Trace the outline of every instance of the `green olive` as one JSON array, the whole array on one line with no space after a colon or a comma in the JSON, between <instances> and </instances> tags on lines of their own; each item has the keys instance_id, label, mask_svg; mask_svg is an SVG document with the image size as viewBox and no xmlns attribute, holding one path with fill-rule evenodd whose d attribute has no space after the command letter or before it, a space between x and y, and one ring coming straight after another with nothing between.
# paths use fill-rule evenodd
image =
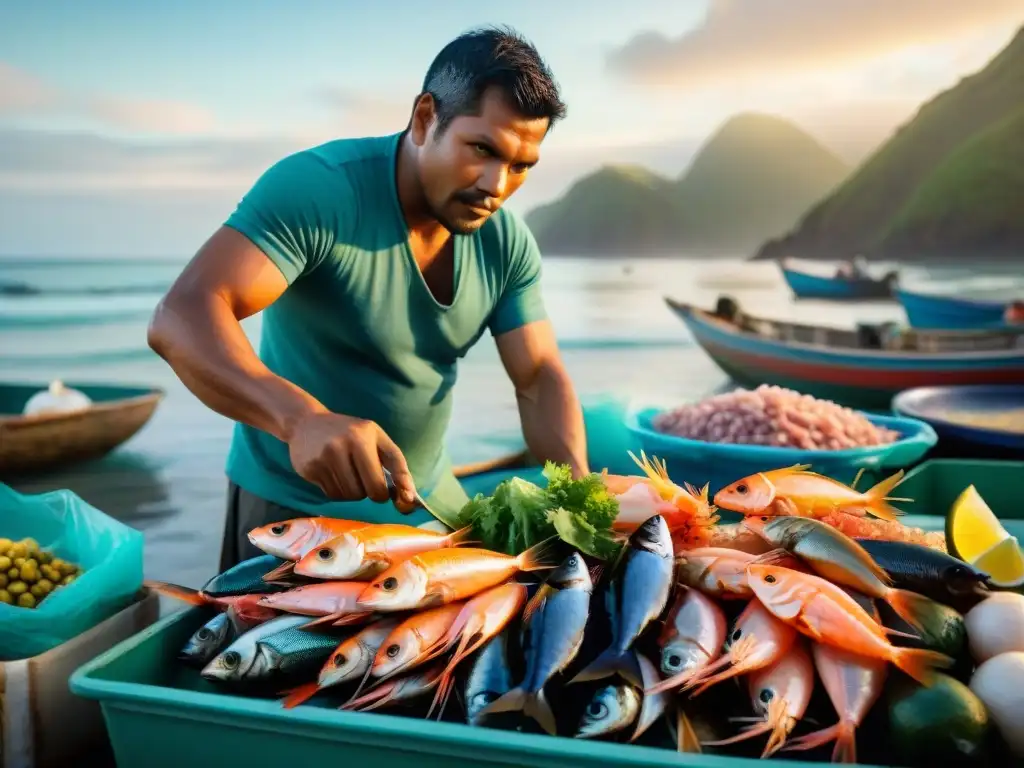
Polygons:
<instances>
[{"instance_id":1,"label":"green olive","mask_svg":"<svg viewBox=\"0 0 1024 768\"><path fill-rule=\"evenodd\" d=\"M59 581L62 577L59 571L58 571L50 565L43 565L40 569L44 577L53 582Z\"/></svg>"},{"instance_id":2,"label":"green olive","mask_svg":"<svg viewBox=\"0 0 1024 768\"><path fill-rule=\"evenodd\" d=\"M20 569L22 581L30 582L34 582L38 580L40 576L40 571L34 559L28 559Z\"/></svg>"},{"instance_id":3,"label":"green olive","mask_svg":"<svg viewBox=\"0 0 1024 768\"><path fill-rule=\"evenodd\" d=\"M78 577L74 574L69 574L61 581L62 585L67 585L72 583Z\"/></svg>"},{"instance_id":4,"label":"green olive","mask_svg":"<svg viewBox=\"0 0 1024 768\"><path fill-rule=\"evenodd\" d=\"M20 578L20 572L19 568L15 567L10 569L9 569L7 573L8 577L12 580L16 580Z\"/></svg>"},{"instance_id":5,"label":"green olive","mask_svg":"<svg viewBox=\"0 0 1024 768\"><path fill-rule=\"evenodd\" d=\"M42 551L38 554L37 559L40 564L48 564L52 561L53 557L52 553L46 551Z\"/></svg>"},{"instance_id":6,"label":"green olive","mask_svg":"<svg viewBox=\"0 0 1024 768\"><path fill-rule=\"evenodd\" d=\"M0 589L0 603L12 605L14 601L12 597L6 589Z\"/></svg>"},{"instance_id":7,"label":"green olive","mask_svg":"<svg viewBox=\"0 0 1024 768\"><path fill-rule=\"evenodd\" d=\"M13 560L20 557L26 557L28 553L27 547L22 542L11 544L7 553Z\"/></svg>"},{"instance_id":8,"label":"green olive","mask_svg":"<svg viewBox=\"0 0 1024 768\"><path fill-rule=\"evenodd\" d=\"M14 542L8 538L0 538L0 552L5 552L10 549Z\"/></svg>"},{"instance_id":9,"label":"green olive","mask_svg":"<svg viewBox=\"0 0 1024 768\"><path fill-rule=\"evenodd\" d=\"M20 568L26 561L26 557L16 557L13 561L13 566Z\"/></svg>"},{"instance_id":10,"label":"green olive","mask_svg":"<svg viewBox=\"0 0 1024 768\"><path fill-rule=\"evenodd\" d=\"M37 603L36 599L31 593L21 593L17 599L17 604L19 607L31 609L36 607Z\"/></svg>"},{"instance_id":11,"label":"green olive","mask_svg":"<svg viewBox=\"0 0 1024 768\"><path fill-rule=\"evenodd\" d=\"M25 593L28 591L28 587L25 582L18 580L20 581L13 581L8 585L7 590L12 596L17 596Z\"/></svg>"},{"instance_id":12,"label":"green olive","mask_svg":"<svg viewBox=\"0 0 1024 768\"><path fill-rule=\"evenodd\" d=\"M42 578L34 585L34 589L39 589L43 595L49 594L55 588L53 582L48 579Z\"/></svg>"},{"instance_id":13,"label":"green olive","mask_svg":"<svg viewBox=\"0 0 1024 768\"><path fill-rule=\"evenodd\" d=\"M12 567L13 563L12 559L5 555L0 555L0 573L8 570Z\"/></svg>"}]
</instances>

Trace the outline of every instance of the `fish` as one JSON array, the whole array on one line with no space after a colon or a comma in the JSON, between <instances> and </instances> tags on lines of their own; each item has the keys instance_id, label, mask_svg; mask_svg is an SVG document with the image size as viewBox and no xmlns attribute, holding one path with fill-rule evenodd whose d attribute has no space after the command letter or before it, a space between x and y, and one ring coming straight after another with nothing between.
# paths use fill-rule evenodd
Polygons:
<instances>
[{"instance_id":1,"label":"fish","mask_svg":"<svg viewBox=\"0 0 1024 768\"><path fill-rule=\"evenodd\" d=\"M680 584L697 589L710 596L725 600L742 599L749 600L753 595L747 583L746 566L752 562L758 562L765 557L769 557L769 562L797 569L803 568L798 559L792 556L785 557L776 550L771 550L763 555L756 555L734 549L702 547L686 550L676 557L676 573Z\"/></svg>"},{"instance_id":2,"label":"fish","mask_svg":"<svg viewBox=\"0 0 1024 768\"><path fill-rule=\"evenodd\" d=\"M216 656L202 669L201 676L207 679L227 682L242 680L253 667L259 653L259 643L276 634L300 627L311 620L306 616L283 615L263 623L243 634Z\"/></svg>"},{"instance_id":3,"label":"fish","mask_svg":"<svg viewBox=\"0 0 1024 768\"><path fill-rule=\"evenodd\" d=\"M233 606L229 606L225 611L218 613L200 627L189 639L179 653L179 659L193 665L204 666L229 644L262 621L249 621L240 616ZM272 618L278 614L268 611L267 619Z\"/></svg>"},{"instance_id":4,"label":"fish","mask_svg":"<svg viewBox=\"0 0 1024 768\"><path fill-rule=\"evenodd\" d=\"M523 618L524 652L526 663L525 675L520 684L486 707L481 716L504 712L520 712L536 721L551 735L557 732L556 719L544 694L544 686L556 675L572 663L580 649L589 616L593 583L586 563L579 552L573 551L549 576L534 595L525 609Z\"/></svg>"},{"instance_id":5,"label":"fish","mask_svg":"<svg viewBox=\"0 0 1024 768\"><path fill-rule=\"evenodd\" d=\"M487 706L513 688L513 679L509 664L509 630L506 629L484 644L476 655L469 671L464 688L464 696L466 704L466 719L469 724L478 725L488 716L483 712Z\"/></svg>"},{"instance_id":6,"label":"fish","mask_svg":"<svg viewBox=\"0 0 1024 768\"><path fill-rule=\"evenodd\" d=\"M197 606L212 606L220 610L234 606L238 614L247 620L260 621L277 615L258 606L258 598L264 595L277 593L290 589L289 585L266 583L262 578L263 574L280 562L276 557L264 555L246 560L211 578L198 590L169 582L148 579L143 582L145 586L164 596Z\"/></svg>"},{"instance_id":7,"label":"fish","mask_svg":"<svg viewBox=\"0 0 1024 768\"><path fill-rule=\"evenodd\" d=\"M503 630L512 620L520 614L528 596L528 587L511 579L510 581L480 593L467 601L447 634L446 640L449 644L458 636L458 645L445 667L437 687L435 697L427 714L429 719L435 708L439 708L439 720L443 713L445 704L454 684L453 673L458 665L492 637Z\"/></svg>"},{"instance_id":8,"label":"fish","mask_svg":"<svg viewBox=\"0 0 1024 768\"><path fill-rule=\"evenodd\" d=\"M707 546L711 548L720 548L737 550L751 554L760 555L768 552L772 549L763 539L747 529L743 527L741 523L719 523L712 528L709 541ZM677 548L677 553L681 554Z\"/></svg>"},{"instance_id":9,"label":"fish","mask_svg":"<svg viewBox=\"0 0 1024 768\"><path fill-rule=\"evenodd\" d=\"M888 575L897 587L921 594L962 611L968 610L989 595L990 580L989 575L955 557L920 544L864 538L860 538L855 541Z\"/></svg>"},{"instance_id":10,"label":"fish","mask_svg":"<svg viewBox=\"0 0 1024 768\"><path fill-rule=\"evenodd\" d=\"M294 571L297 575L320 579L357 580L371 579L404 559L423 552L456 546L472 534L472 525L446 534L402 524L379 524L346 532L311 549L295 563Z\"/></svg>"},{"instance_id":11,"label":"fish","mask_svg":"<svg viewBox=\"0 0 1024 768\"><path fill-rule=\"evenodd\" d=\"M936 602L915 592L893 588L891 578L856 541L827 524L811 518L747 516L742 523L775 546L797 556L820 576L834 584L849 587L866 596L884 601L905 621L917 630L922 631L945 620L945 614ZM769 559L769 555L764 555L761 562Z\"/></svg>"},{"instance_id":12,"label":"fish","mask_svg":"<svg viewBox=\"0 0 1024 768\"><path fill-rule=\"evenodd\" d=\"M787 653L797 639L798 632L786 623L778 619L757 600L752 600L737 618L725 644L725 652L713 662L699 669L697 674L688 673L668 679L645 691L647 693L656 693L676 687L682 682L684 691L692 691L691 697L696 697L717 683L770 666Z\"/></svg>"},{"instance_id":13,"label":"fish","mask_svg":"<svg viewBox=\"0 0 1024 768\"><path fill-rule=\"evenodd\" d=\"M881 694L888 672L888 663L883 660L861 656L825 644L814 644L812 650L815 666L839 718L838 724L804 735L786 746L787 751L800 751L814 749L832 741L836 741L832 756L832 762L847 763L857 763L855 732Z\"/></svg>"},{"instance_id":14,"label":"fish","mask_svg":"<svg viewBox=\"0 0 1024 768\"><path fill-rule=\"evenodd\" d=\"M890 492L903 481L903 469L864 492L860 492L833 479L808 471L809 464L796 466L749 475L718 491L713 499L716 506L746 515L819 517L828 513L841 512L858 516L869 515L894 522L903 513L890 504L894 501L911 501L888 496Z\"/></svg>"},{"instance_id":15,"label":"fish","mask_svg":"<svg viewBox=\"0 0 1024 768\"><path fill-rule=\"evenodd\" d=\"M406 702L429 693L439 682L443 668L443 662L440 661L423 669L400 678L388 681L359 697L345 703L338 709L360 711L370 711L390 704Z\"/></svg>"},{"instance_id":16,"label":"fish","mask_svg":"<svg viewBox=\"0 0 1024 768\"><path fill-rule=\"evenodd\" d=\"M320 618L319 622L310 623L310 627L331 624L338 626L368 621L374 613L361 607L356 603L366 584L360 582L326 581L296 587L288 591L262 597L259 602L260 606L290 613Z\"/></svg>"},{"instance_id":17,"label":"fish","mask_svg":"<svg viewBox=\"0 0 1024 768\"><path fill-rule=\"evenodd\" d=\"M634 742L654 724L667 710L672 697L667 693L660 693L648 694L644 693L642 697L640 711L636 721L636 728L628 741ZM652 688L660 682L661 678L654 664L643 654L633 649L640 672L642 684L641 691Z\"/></svg>"},{"instance_id":18,"label":"fish","mask_svg":"<svg viewBox=\"0 0 1024 768\"><path fill-rule=\"evenodd\" d=\"M724 746L766 734L770 734L761 757L768 758L784 746L789 735L805 713L814 690L815 678L814 666L803 640L793 643L787 653L770 665L751 673L747 679L752 704L758 715L753 718L741 718L754 721L738 735L729 738L703 742L703 746Z\"/></svg>"},{"instance_id":19,"label":"fish","mask_svg":"<svg viewBox=\"0 0 1024 768\"><path fill-rule=\"evenodd\" d=\"M574 677L571 683L575 683L601 679L618 673L628 682L636 686L643 684L633 655L628 653L633 643L649 624L660 616L666 607L672 586L674 565L671 538L665 519L658 514L644 522L630 537L624 550L621 571L612 581L606 596L609 600L613 634L611 645L590 664Z\"/></svg>"},{"instance_id":20,"label":"fish","mask_svg":"<svg viewBox=\"0 0 1024 768\"><path fill-rule=\"evenodd\" d=\"M728 628L725 614L717 604L698 590L686 587L681 587L658 638L658 645L661 649L660 671L677 681L680 686L687 680L687 675L694 674L717 659L721 654Z\"/></svg>"},{"instance_id":21,"label":"fish","mask_svg":"<svg viewBox=\"0 0 1024 768\"><path fill-rule=\"evenodd\" d=\"M655 514L664 517L675 542L680 546L698 546L706 544L718 519L708 497L709 485L699 490L688 484L681 486L674 484L669 477L666 464L655 457L648 459L643 451L640 458L629 452L630 456L642 471L644 475L613 475L605 471L602 476L605 487L618 503L620 508L612 527L614 531L630 534Z\"/></svg>"},{"instance_id":22,"label":"fish","mask_svg":"<svg viewBox=\"0 0 1024 768\"><path fill-rule=\"evenodd\" d=\"M885 630L852 598L841 588L820 577L765 564L751 564L748 568L749 581L759 602L774 616L816 642L823 643L861 655L889 661L926 687L932 683L935 668L949 668L955 661L949 657L934 651L893 646L886 638Z\"/></svg>"},{"instance_id":23,"label":"fish","mask_svg":"<svg viewBox=\"0 0 1024 768\"><path fill-rule=\"evenodd\" d=\"M456 602L419 612L404 619L378 648L368 675L381 680L394 676L434 658L445 650L445 646L441 644L464 607L464 602Z\"/></svg>"},{"instance_id":24,"label":"fish","mask_svg":"<svg viewBox=\"0 0 1024 768\"><path fill-rule=\"evenodd\" d=\"M554 541L550 539L539 543L515 557L478 548L449 548L424 552L398 563L377 576L375 580L366 586L356 604L365 610L390 611L425 608L465 599L508 580L520 571L536 571L552 567L545 559Z\"/></svg>"},{"instance_id":25,"label":"fish","mask_svg":"<svg viewBox=\"0 0 1024 768\"><path fill-rule=\"evenodd\" d=\"M320 516L297 518L272 523L252 529L247 535L249 542L262 551L286 561L295 561L320 544L350 531L358 530L373 524L360 521L346 520Z\"/></svg>"},{"instance_id":26,"label":"fish","mask_svg":"<svg viewBox=\"0 0 1024 768\"><path fill-rule=\"evenodd\" d=\"M603 686L598 689L584 711L574 738L590 738L598 736L604 736L624 730L637 721L641 708L641 694L634 686L621 682Z\"/></svg>"},{"instance_id":27,"label":"fish","mask_svg":"<svg viewBox=\"0 0 1024 768\"><path fill-rule=\"evenodd\" d=\"M317 680L288 691L281 704L286 708L292 708L308 700L319 691L364 677L370 668L378 649L398 625L399 621L397 617L392 616L383 618L361 629L354 635L342 641L332 653L319 672Z\"/></svg>"}]
</instances>

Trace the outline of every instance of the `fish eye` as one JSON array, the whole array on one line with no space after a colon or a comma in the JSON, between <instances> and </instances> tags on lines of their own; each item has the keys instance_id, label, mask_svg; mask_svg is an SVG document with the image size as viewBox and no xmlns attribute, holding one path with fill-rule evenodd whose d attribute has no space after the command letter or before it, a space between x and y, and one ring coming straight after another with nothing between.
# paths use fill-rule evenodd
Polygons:
<instances>
[{"instance_id":1,"label":"fish eye","mask_svg":"<svg viewBox=\"0 0 1024 768\"><path fill-rule=\"evenodd\" d=\"M398 644L392 644L386 649L386 653L389 658L395 658L399 653L402 647Z\"/></svg>"},{"instance_id":2,"label":"fish eye","mask_svg":"<svg viewBox=\"0 0 1024 768\"><path fill-rule=\"evenodd\" d=\"M234 651L228 651L222 655L222 660L225 666L229 668L236 668L240 663L241 659L240 654Z\"/></svg>"},{"instance_id":3,"label":"fish eye","mask_svg":"<svg viewBox=\"0 0 1024 768\"><path fill-rule=\"evenodd\" d=\"M332 559L334 555L334 553L332 549L328 547L322 547L317 552L317 556L320 560L324 560L324 561Z\"/></svg>"},{"instance_id":4,"label":"fish eye","mask_svg":"<svg viewBox=\"0 0 1024 768\"><path fill-rule=\"evenodd\" d=\"M761 689L759 696L760 701L766 704L770 702L774 697L774 692L770 689Z\"/></svg>"},{"instance_id":5,"label":"fish eye","mask_svg":"<svg viewBox=\"0 0 1024 768\"><path fill-rule=\"evenodd\" d=\"M270 528L270 532L272 535L279 536L284 534L288 530L289 526L287 523L280 523L274 525Z\"/></svg>"},{"instance_id":6,"label":"fish eye","mask_svg":"<svg viewBox=\"0 0 1024 768\"><path fill-rule=\"evenodd\" d=\"M733 633L731 639L733 642L737 641L741 638L742 634L742 629L737 628Z\"/></svg>"},{"instance_id":7,"label":"fish eye","mask_svg":"<svg viewBox=\"0 0 1024 768\"><path fill-rule=\"evenodd\" d=\"M197 640L208 640L212 638L213 634L211 630L206 627L202 627L196 634Z\"/></svg>"},{"instance_id":8,"label":"fish eye","mask_svg":"<svg viewBox=\"0 0 1024 768\"><path fill-rule=\"evenodd\" d=\"M568 564L569 566L573 566L577 565L578 561L578 555L574 553L574 554L569 557Z\"/></svg>"},{"instance_id":9,"label":"fish eye","mask_svg":"<svg viewBox=\"0 0 1024 768\"><path fill-rule=\"evenodd\" d=\"M764 577L764 581L767 583L771 584L776 582L776 578L773 575L769 574Z\"/></svg>"},{"instance_id":10,"label":"fish eye","mask_svg":"<svg viewBox=\"0 0 1024 768\"><path fill-rule=\"evenodd\" d=\"M397 578L392 576L384 580L381 584L382 588L387 591L392 591L398 586L398 582Z\"/></svg>"},{"instance_id":11,"label":"fish eye","mask_svg":"<svg viewBox=\"0 0 1024 768\"><path fill-rule=\"evenodd\" d=\"M680 666L682 662L682 657L677 654L673 654L668 657L666 661L666 665L671 668L676 668Z\"/></svg>"},{"instance_id":12,"label":"fish eye","mask_svg":"<svg viewBox=\"0 0 1024 768\"><path fill-rule=\"evenodd\" d=\"M339 667L343 666L346 662L346 658L344 654L339 653L334 656L333 661L335 667Z\"/></svg>"},{"instance_id":13,"label":"fish eye","mask_svg":"<svg viewBox=\"0 0 1024 768\"><path fill-rule=\"evenodd\" d=\"M769 522L770 518L766 516L762 516L760 519L761 521L766 523Z\"/></svg>"},{"instance_id":14,"label":"fish eye","mask_svg":"<svg viewBox=\"0 0 1024 768\"><path fill-rule=\"evenodd\" d=\"M594 718L599 719L606 717L608 713L607 707L602 702L591 702L588 707L587 710L588 715Z\"/></svg>"},{"instance_id":15,"label":"fish eye","mask_svg":"<svg viewBox=\"0 0 1024 768\"><path fill-rule=\"evenodd\" d=\"M742 495L747 493L749 489L747 485L743 483L736 486L736 492Z\"/></svg>"}]
</instances>

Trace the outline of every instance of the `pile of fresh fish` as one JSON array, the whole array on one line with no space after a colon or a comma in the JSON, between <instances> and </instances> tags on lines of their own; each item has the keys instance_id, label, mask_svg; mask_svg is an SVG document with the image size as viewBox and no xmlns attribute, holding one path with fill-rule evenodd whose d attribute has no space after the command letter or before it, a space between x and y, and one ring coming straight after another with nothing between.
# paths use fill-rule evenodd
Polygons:
<instances>
[{"instance_id":1,"label":"pile of fresh fish","mask_svg":"<svg viewBox=\"0 0 1024 768\"><path fill-rule=\"evenodd\" d=\"M953 659L927 646L953 606L964 611L984 597L987 577L947 554L903 541L855 540L811 514L747 515L730 536L715 536L714 545L676 551L666 517L656 513L633 529L615 562L589 563L582 554L549 540L514 557L471 546L468 530L445 534L408 526L313 518L287 520L252 531L249 539L268 555L243 562L196 591L150 581L156 590L217 611L181 649L181 661L200 668L203 678L236 692L280 696L285 708L305 704L363 711L409 705L427 717L443 717L453 690L462 704L459 717L473 725L536 730L573 737L637 740L660 722L682 752L763 739L762 757L834 744L833 761L856 761L856 732L877 700L891 665L927 686L934 670L952 665ZM833 723L798 736L819 680L833 709ZM747 695L737 702L732 688L741 679ZM738 732L726 715L749 724Z\"/></svg>"}]
</instances>

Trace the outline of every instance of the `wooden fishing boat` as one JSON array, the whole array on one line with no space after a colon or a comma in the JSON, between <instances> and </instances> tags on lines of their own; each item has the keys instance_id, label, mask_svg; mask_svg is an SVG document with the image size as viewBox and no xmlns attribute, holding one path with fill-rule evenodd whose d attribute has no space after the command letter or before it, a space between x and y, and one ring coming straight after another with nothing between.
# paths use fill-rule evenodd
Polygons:
<instances>
[{"instance_id":1,"label":"wooden fishing boat","mask_svg":"<svg viewBox=\"0 0 1024 768\"><path fill-rule=\"evenodd\" d=\"M783 276L795 297L799 299L850 300L891 299L898 276L896 272L890 272L881 278L861 277L821 276L812 274L780 265Z\"/></svg>"},{"instance_id":2,"label":"wooden fishing boat","mask_svg":"<svg viewBox=\"0 0 1024 768\"><path fill-rule=\"evenodd\" d=\"M666 298L667 304L687 326L697 342L730 378L747 387L773 383L853 407L888 411L893 397L900 391L920 386L983 384L1024 384L1024 328L969 331L923 331L886 324L845 329L777 321L744 315L730 298L721 298L714 313Z\"/></svg>"},{"instance_id":3,"label":"wooden fishing boat","mask_svg":"<svg viewBox=\"0 0 1024 768\"><path fill-rule=\"evenodd\" d=\"M911 327L921 329L971 329L1000 327L1004 325L1004 315L1008 302L962 298L919 293L900 289L894 294L906 314L907 320Z\"/></svg>"},{"instance_id":4,"label":"wooden fishing boat","mask_svg":"<svg viewBox=\"0 0 1024 768\"><path fill-rule=\"evenodd\" d=\"M92 402L88 408L72 412L22 416L25 403L37 392L46 388L45 384L0 384L0 478L46 470L59 466L104 456L136 434L151 417L164 394L161 389L73 383L68 385L84 393Z\"/></svg>"}]
</instances>

